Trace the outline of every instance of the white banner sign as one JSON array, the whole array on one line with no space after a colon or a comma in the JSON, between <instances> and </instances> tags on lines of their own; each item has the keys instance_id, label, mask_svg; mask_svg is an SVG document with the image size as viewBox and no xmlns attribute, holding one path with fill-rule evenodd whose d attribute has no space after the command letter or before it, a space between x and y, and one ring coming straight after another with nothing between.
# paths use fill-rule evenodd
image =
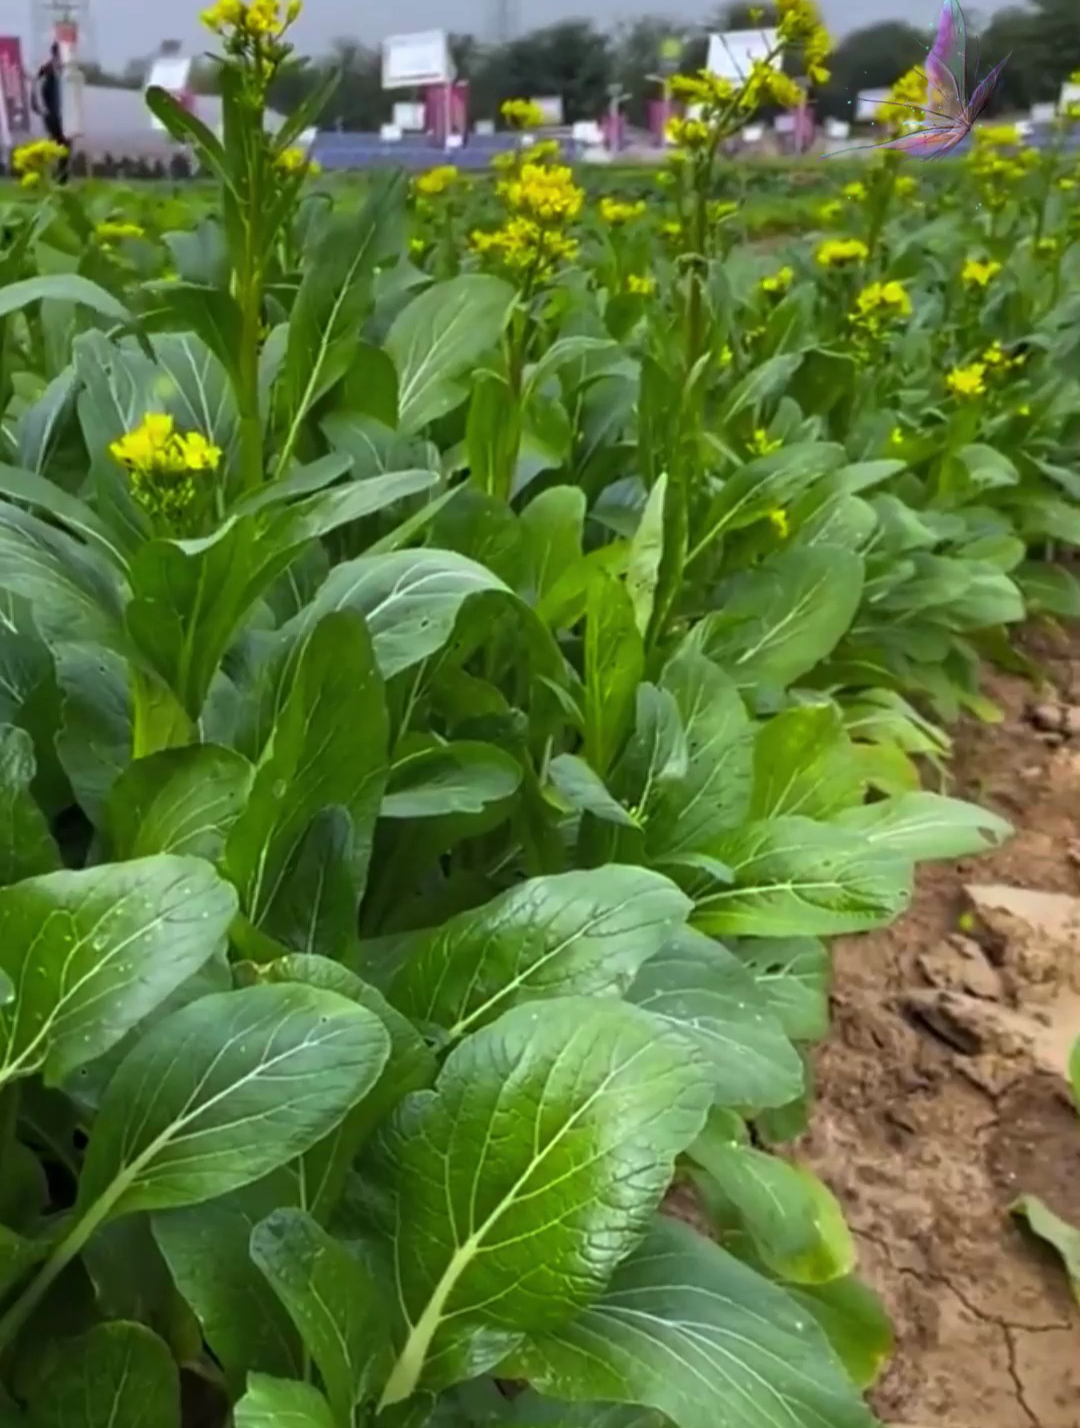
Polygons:
<instances>
[{"instance_id":1,"label":"white banner sign","mask_svg":"<svg viewBox=\"0 0 1080 1428\"><path fill-rule=\"evenodd\" d=\"M763 61L777 48L778 34L776 30L759 30L735 31L724 34L710 34L706 65L707 70L716 75L734 82L740 82L748 76L755 61Z\"/></svg>"},{"instance_id":2,"label":"white banner sign","mask_svg":"<svg viewBox=\"0 0 1080 1428\"><path fill-rule=\"evenodd\" d=\"M146 88L159 87L170 94L172 98L186 107L190 104L190 80L193 61L191 57L175 56L160 56L152 62L146 83ZM153 128L160 131L165 129L164 124L155 116L151 114L150 121Z\"/></svg>"},{"instance_id":3,"label":"white banner sign","mask_svg":"<svg viewBox=\"0 0 1080 1428\"><path fill-rule=\"evenodd\" d=\"M452 78L447 32L439 30L386 37L383 43L382 56L382 85L384 89L405 88L448 83Z\"/></svg>"}]
</instances>

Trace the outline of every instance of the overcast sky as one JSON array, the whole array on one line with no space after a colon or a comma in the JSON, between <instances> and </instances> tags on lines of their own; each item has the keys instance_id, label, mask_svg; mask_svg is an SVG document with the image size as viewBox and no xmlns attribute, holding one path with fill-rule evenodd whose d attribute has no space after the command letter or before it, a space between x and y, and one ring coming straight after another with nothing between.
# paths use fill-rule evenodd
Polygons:
<instances>
[{"instance_id":1,"label":"overcast sky","mask_svg":"<svg viewBox=\"0 0 1080 1428\"><path fill-rule=\"evenodd\" d=\"M643 12L669 14L676 20L699 22L719 8L715 0L643 0L640 6L621 0L397 0L392 4L372 4L359 0L307 0L295 33L298 43L311 54L326 50L335 38L352 37L375 43L387 34L442 26L487 37L496 33L500 3L508 6L517 32L569 17L586 15L597 25L612 27ZM151 0L89 0L91 20L89 50L101 63L118 68L128 60L153 52L163 38L174 38L193 48L206 48L197 16L200 8L210 0L173 0L166 6ZM904 18L929 30L936 17L936 0L818 0L832 33L839 35L886 18ZM30 37L31 0L0 0L5 15L22 10L24 44ZM985 14L1003 6L1007 0L980 0L979 11ZM975 17L974 5L969 13L969 25Z\"/></svg>"}]
</instances>

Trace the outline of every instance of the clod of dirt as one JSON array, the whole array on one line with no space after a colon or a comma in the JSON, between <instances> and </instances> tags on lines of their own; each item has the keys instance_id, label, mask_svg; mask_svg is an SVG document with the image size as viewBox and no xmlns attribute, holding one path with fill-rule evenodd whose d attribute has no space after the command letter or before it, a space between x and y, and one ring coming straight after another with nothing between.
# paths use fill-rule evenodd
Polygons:
<instances>
[{"instance_id":1,"label":"clod of dirt","mask_svg":"<svg viewBox=\"0 0 1080 1428\"><path fill-rule=\"evenodd\" d=\"M1004 985L1000 972L989 963L981 947L971 938L954 934L932 948L917 954L916 965L930 986L941 990L955 990L990 1001L1002 1001L1004 994Z\"/></svg>"},{"instance_id":2,"label":"clod of dirt","mask_svg":"<svg viewBox=\"0 0 1080 1428\"><path fill-rule=\"evenodd\" d=\"M965 886L965 893L980 923L980 941L994 961L1003 968L1015 994L1021 985L1029 998L1039 986L1054 990L1063 987L1080 987L1080 898L1065 894L1003 884L977 884Z\"/></svg>"},{"instance_id":3,"label":"clod of dirt","mask_svg":"<svg viewBox=\"0 0 1080 1428\"><path fill-rule=\"evenodd\" d=\"M1028 718L1036 729L1066 737L1074 737L1080 734L1080 706L1044 703L1032 707L1028 712Z\"/></svg>"},{"instance_id":4,"label":"clod of dirt","mask_svg":"<svg viewBox=\"0 0 1080 1428\"><path fill-rule=\"evenodd\" d=\"M975 1056L991 1053L1009 1058L1022 1056L1026 1050L1033 1050L1035 1031L1030 1019L1008 1008L990 1004L976 996L946 991L912 991L900 997L900 1006L906 1016L918 1026L923 1027L962 1055Z\"/></svg>"}]
</instances>

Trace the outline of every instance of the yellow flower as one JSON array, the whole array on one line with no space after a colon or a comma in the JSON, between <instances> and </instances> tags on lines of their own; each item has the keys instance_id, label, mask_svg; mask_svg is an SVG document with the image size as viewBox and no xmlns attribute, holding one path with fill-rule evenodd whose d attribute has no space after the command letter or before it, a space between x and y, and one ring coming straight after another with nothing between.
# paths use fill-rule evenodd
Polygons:
<instances>
[{"instance_id":1,"label":"yellow flower","mask_svg":"<svg viewBox=\"0 0 1080 1428\"><path fill-rule=\"evenodd\" d=\"M845 185L841 190L844 197L856 202L861 202L867 197L867 190L865 184L860 181L855 181Z\"/></svg>"},{"instance_id":2,"label":"yellow flower","mask_svg":"<svg viewBox=\"0 0 1080 1428\"><path fill-rule=\"evenodd\" d=\"M815 261L822 267L834 267L863 261L869 256L869 249L862 240L855 238L828 239L818 246L815 253Z\"/></svg>"},{"instance_id":3,"label":"yellow flower","mask_svg":"<svg viewBox=\"0 0 1080 1428\"><path fill-rule=\"evenodd\" d=\"M729 105L735 96L736 90L731 81L703 69L692 75L676 75L669 81L669 92L689 104L701 105L710 115Z\"/></svg>"},{"instance_id":4,"label":"yellow flower","mask_svg":"<svg viewBox=\"0 0 1080 1428\"><path fill-rule=\"evenodd\" d=\"M656 283L654 278L648 275L631 273L626 278L626 289L628 293L643 296L649 296L655 291Z\"/></svg>"},{"instance_id":5,"label":"yellow flower","mask_svg":"<svg viewBox=\"0 0 1080 1428\"><path fill-rule=\"evenodd\" d=\"M14 150L11 161L13 173L20 178L24 187L32 187L37 185L67 153L65 147L49 139L43 139L24 144Z\"/></svg>"},{"instance_id":6,"label":"yellow flower","mask_svg":"<svg viewBox=\"0 0 1080 1428\"><path fill-rule=\"evenodd\" d=\"M843 205L841 200L835 199L826 202L820 205L817 210L817 216L824 222L831 222L840 216L843 211Z\"/></svg>"},{"instance_id":7,"label":"yellow flower","mask_svg":"<svg viewBox=\"0 0 1080 1428\"><path fill-rule=\"evenodd\" d=\"M127 239L138 239L145 236L145 230L137 224L120 221L101 221L95 227L95 234L102 243L107 245Z\"/></svg>"},{"instance_id":8,"label":"yellow flower","mask_svg":"<svg viewBox=\"0 0 1080 1428\"><path fill-rule=\"evenodd\" d=\"M1016 125L981 125L973 131L976 146L985 149L1008 147L1016 146L1020 143L1021 135Z\"/></svg>"},{"instance_id":9,"label":"yellow flower","mask_svg":"<svg viewBox=\"0 0 1080 1428\"><path fill-rule=\"evenodd\" d=\"M729 344L724 344L718 356L718 364L722 371L731 366L734 359L734 355L732 349Z\"/></svg>"},{"instance_id":10,"label":"yellow flower","mask_svg":"<svg viewBox=\"0 0 1080 1428\"><path fill-rule=\"evenodd\" d=\"M784 72L761 60L752 61L750 73L743 86L740 98L740 108L752 109L762 104L772 104L784 108L798 108L804 100L804 91L796 81Z\"/></svg>"},{"instance_id":11,"label":"yellow flower","mask_svg":"<svg viewBox=\"0 0 1080 1428\"><path fill-rule=\"evenodd\" d=\"M285 149L274 157L274 169L283 176L293 178L308 174L313 176L319 172L319 166L309 160L305 151L299 147L294 146Z\"/></svg>"},{"instance_id":12,"label":"yellow flower","mask_svg":"<svg viewBox=\"0 0 1080 1428\"><path fill-rule=\"evenodd\" d=\"M619 226L643 216L646 211L646 205L644 201L628 202L609 197L602 197L598 206L601 219L610 226Z\"/></svg>"},{"instance_id":13,"label":"yellow flower","mask_svg":"<svg viewBox=\"0 0 1080 1428\"><path fill-rule=\"evenodd\" d=\"M704 148L709 140L711 131L708 124L702 120L678 117L673 117L668 121L666 133L669 141L683 148L692 150Z\"/></svg>"},{"instance_id":14,"label":"yellow flower","mask_svg":"<svg viewBox=\"0 0 1080 1428\"><path fill-rule=\"evenodd\" d=\"M985 391L985 365L979 361L964 367L954 367L946 376L946 385L951 392L962 399L982 395Z\"/></svg>"},{"instance_id":15,"label":"yellow flower","mask_svg":"<svg viewBox=\"0 0 1080 1428\"><path fill-rule=\"evenodd\" d=\"M780 539L786 539L790 533L790 524L787 512L783 507L771 509L767 514L767 519Z\"/></svg>"},{"instance_id":16,"label":"yellow flower","mask_svg":"<svg viewBox=\"0 0 1080 1428\"><path fill-rule=\"evenodd\" d=\"M861 318L884 313L891 317L906 317L911 315L912 309L910 298L902 281L892 280L884 283L873 282L862 289L855 299L855 316Z\"/></svg>"},{"instance_id":17,"label":"yellow flower","mask_svg":"<svg viewBox=\"0 0 1080 1428\"><path fill-rule=\"evenodd\" d=\"M202 12L200 17L204 26L226 39L242 44L247 42L280 37L297 20L302 8L300 0L288 0L283 13L279 7L280 0L217 0L214 4Z\"/></svg>"},{"instance_id":18,"label":"yellow flower","mask_svg":"<svg viewBox=\"0 0 1080 1428\"><path fill-rule=\"evenodd\" d=\"M753 454L759 456L766 456L778 450L783 446L782 438L770 438L765 428L759 427L754 429L753 435L748 443L748 450Z\"/></svg>"},{"instance_id":19,"label":"yellow flower","mask_svg":"<svg viewBox=\"0 0 1080 1428\"><path fill-rule=\"evenodd\" d=\"M890 447L895 448L902 447L905 443L905 434L902 428L898 426L894 426L890 432L889 441Z\"/></svg>"},{"instance_id":20,"label":"yellow flower","mask_svg":"<svg viewBox=\"0 0 1080 1428\"><path fill-rule=\"evenodd\" d=\"M27 172L21 176L19 182L21 187L28 190L38 187L42 181L42 177L40 173L34 172Z\"/></svg>"},{"instance_id":21,"label":"yellow flower","mask_svg":"<svg viewBox=\"0 0 1080 1428\"><path fill-rule=\"evenodd\" d=\"M1060 244L1058 239L1054 237L1044 237L1037 240L1034 246L1034 249L1037 256L1046 257L1052 257L1056 255L1060 248Z\"/></svg>"},{"instance_id":22,"label":"yellow flower","mask_svg":"<svg viewBox=\"0 0 1080 1428\"><path fill-rule=\"evenodd\" d=\"M534 101L520 98L506 100L501 106L500 113L508 126L522 130L532 129L542 127L545 121L543 110Z\"/></svg>"},{"instance_id":23,"label":"yellow flower","mask_svg":"<svg viewBox=\"0 0 1080 1428\"><path fill-rule=\"evenodd\" d=\"M764 292L774 295L781 295L787 292L790 288L794 278L794 270L789 266L785 265L775 273L767 276L761 280L760 287Z\"/></svg>"},{"instance_id":24,"label":"yellow flower","mask_svg":"<svg viewBox=\"0 0 1080 1428\"><path fill-rule=\"evenodd\" d=\"M897 133L901 131L905 120L924 121L923 110L927 103L927 79L923 70L917 67L908 71L895 82L889 91L887 100L878 107L874 115L874 121Z\"/></svg>"},{"instance_id":25,"label":"yellow flower","mask_svg":"<svg viewBox=\"0 0 1080 1428\"><path fill-rule=\"evenodd\" d=\"M918 181L914 177L907 175L898 175L894 181L894 191L897 197L909 197L915 194L918 189Z\"/></svg>"},{"instance_id":26,"label":"yellow flower","mask_svg":"<svg viewBox=\"0 0 1080 1428\"><path fill-rule=\"evenodd\" d=\"M566 166L544 165L525 162L515 178L500 182L496 190L511 211L524 214L544 224L565 223L578 216L584 200L584 191L574 183L572 170Z\"/></svg>"},{"instance_id":27,"label":"yellow flower","mask_svg":"<svg viewBox=\"0 0 1080 1428\"><path fill-rule=\"evenodd\" d=\"M1022 353L1011 355L1006 351L1000 341L996 340L982 353L981 360L991 371L1005 371L1023 366L1026 361L1026 354Z\"/></svg>"},{"instance_id":28,"label":"yellow flower","mask_svg":"<svg viewBox=\"0 0 1080 1428\"><path fill-rule=\"evenodd\" d=\"M424 239L419 237L412 237L409 242L409 252L414 256L422 256L426 249L426 243Z\"/></svg>"},{"instance_id":29,"label":"yellow flower","mask_svg":"<svg viewBox=\"0 0 1080 1428\"><path fill-rule=\"evenodd\" d=\"M982 260L974 258L968 258L961 273L961 279L967 286L976 286L985 289L989 283L1001 270L1001 264L993 260Z\"/></svg>"},{"instance_id":30,"label":"yellow flower","mask_svg":"<svg viewBox=\"0 0 1080 1428\"><path fill-rule=\"evenodd\" d=\"M457 183L459 176L459 170L454 165L439 165L419 176L415 181L414 186L416 192L426 197L433 197L445 193Z\"/></svg>"},{"instance_id":31,"label":"yellow flower","mask_svg":"<svg viewBox=\"0 0 1080 1428\"><path fill-rule=\"evenodd\" d=\"M1016 408L1016 415L1023 417L1029 417L1031 413L1031 408L1029 403L1024 403Z\"/></svg>"},{"instance_id":32,"label":"yellow flower","mask_svg":"<svg viewBox=\"0 0 1080 1428\"><path fill-rule=\"evenodd\" d=\"M678 220L666 220L661 225L661 234L669 240L674 241L681 239L683 230L682 225Z\"/></svg>"},{"instance_id":33,"label":"yellow flower","mask_svg":"<svg viewBox=\"0 0 1080 1428\"><path fill-rule=\"evenodd\" d=\"M1062 176L1055 182L1058 189L1064 191L1071 191L1077 187L1077 179L1067 176Z\"/></svg>"},{"instance_id":34,"label":"yellow flower","mask_svg":"<svg viewBox=\"0 0 1080 1428\"><path fill-rule=\"evenodd\" d=\"M500 228L492 231L476 230L470 235L470 245L477 254L494 258L515 273L529 274L538 279L549 277L558 263L576 258L578 247L577 242L555 228L548 227L523 214L512 215Z\"/></svg>"},{"instance_id":35,"label":"yellow flower","mask_svg":"<svg viewBox=\"0 0 1080 1428\"><path fill-rule=\"evenodd\" d=\"M179 433L175 429L172 417L162 413L147 413L141 425L110 444L110 455L128 469L133 497L150 515L174 525L186 523L203 493L192 478L194 474L216 471L221 462L222 451L199 432Z\"/></svg>"}]
</instances>

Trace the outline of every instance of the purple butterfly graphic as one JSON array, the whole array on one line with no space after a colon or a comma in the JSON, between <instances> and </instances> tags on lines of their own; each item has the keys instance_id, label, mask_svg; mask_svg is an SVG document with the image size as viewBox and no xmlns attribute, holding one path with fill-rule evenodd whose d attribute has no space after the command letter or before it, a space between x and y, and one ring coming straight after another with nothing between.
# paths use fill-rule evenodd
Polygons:
<instances>
[{"instance_id":1,"label":"purple butterfly graphic","mask_svg":"<svg viewBox=\"0 0 1080 1428\"><path fill-rule=\"evenodd\" d=\"M951 151L966 137L990 98L994 87L1009 56L994 67L978 85L968 101L966 76L967 44L965 20L958 0L943 0L936 37L925 64L928 91L926 107L898 102L895 107L919 111L925 116L918 129L882 144L854 146L858 148L889 148L926 158L938 157Z\"/></svg>"}]
</instances>

